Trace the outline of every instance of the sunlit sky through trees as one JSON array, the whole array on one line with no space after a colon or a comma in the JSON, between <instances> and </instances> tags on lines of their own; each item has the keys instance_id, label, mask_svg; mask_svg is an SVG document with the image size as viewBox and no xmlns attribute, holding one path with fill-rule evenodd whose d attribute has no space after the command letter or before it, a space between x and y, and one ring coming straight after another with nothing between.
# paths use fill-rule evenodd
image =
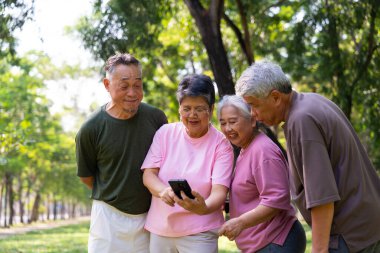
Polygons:
<instances>
[{"instance_id":1,"label":"sunlit sky through trees","mask_svg":"<svg viewBox=\"0 0 380 253\"><path fill-rule=\"evenodd\" d=\"M65 34L65 26L73 26L79 17L91 13L92 1L86 0L35 0L35 10L33 20L27 22L21 30L16 32L18 40L17 54L20 56L31 50L38 50L47 54L51 59L53 64L59 66L65 63L72 65L79 64L83 68L95 65L90 53L83 48L79 39L71 35ZM51 109L53 113L61 111L64 106L72 106L73 101L73 97L77 97L78 106L84 110L87 110L90 104L95 102L99 105L105 103L108 99L108 94L100 81L101 76L95 76L92 78L80 78L77 80L67 79L56 81L46 81L47 88L46 94L54 103ZM70 120L66 119L65 127L70 128Z\"/></svg>"}]
</instances>

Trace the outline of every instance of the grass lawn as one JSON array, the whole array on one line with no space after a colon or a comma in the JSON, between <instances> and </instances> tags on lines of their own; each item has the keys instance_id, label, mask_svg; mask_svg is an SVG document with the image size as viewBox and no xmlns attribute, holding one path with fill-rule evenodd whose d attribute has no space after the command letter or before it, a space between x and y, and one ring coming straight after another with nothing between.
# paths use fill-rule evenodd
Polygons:
<instances>
[{"instance_id":1,"label":"grass lawn","mask_svg":"<svg viewBox=\"0 0 380 253\"><path fill-rule=\"evenodd\" d=\"M53 229L36 231L21 235L17 235L5 238L0 240L0 249L1 253L62 253L66 252L71 253L83 253L87 252L87 243L89 223L84 221L83 223L76 225L71 225ZM219 252L224 253L235 253L239 252L234 242L229 241L226 237L220 237L219 242ZM306 252L310 252L311 239L310 241L311 232L309 228L306 224L303 224L306 232L308 247Z\"/></svg>"}]
</instances>

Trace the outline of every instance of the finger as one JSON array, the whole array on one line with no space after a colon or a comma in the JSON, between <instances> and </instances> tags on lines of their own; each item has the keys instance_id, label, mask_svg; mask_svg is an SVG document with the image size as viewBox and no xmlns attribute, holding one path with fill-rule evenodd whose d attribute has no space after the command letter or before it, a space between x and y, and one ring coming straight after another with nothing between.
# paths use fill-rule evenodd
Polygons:
<instances>
[{"instance_id":1,"label":"finger","mask_svg":"<svg viewBox=\"0 0 380 253\"><path fill-rule=\"evenodd\" d=\"M162 198L162 201L168 205L170 206L174 206L174 201L172 199L165 197L166 198Z\"/></svg>"},{"instance_id":2,"label":"finger","mask_svg":"<svg viewBox=\"0 0 380 253\"><path fill-rule=\"evenodd\" d=\"M180 191L181 196L184 201L187 201L185 200L189 199L187 195L182 191Z\"/></svg>"},{"instance_id":3,"label":"finger","mask_svg":"<svg viewBox=\"0 0 380 253\"><path fill-rule=\"evenodd\" d=\"M193 190L191 191L193 192L191 192L195 198L195 199L199 200L203 200L203 196L201 195L197 192Z\"/></svg>"},{"instance_id":4,"label":"finger","mask_svg":"<svg viewBox=\"0 0 380 253\"><path fill-rule=\"evenodd\" d=\"M221 236L225 235L225 231L226 232L224 227L223 226L220 230L219 228L218 235Z\"/></svg>"}]
</instances>

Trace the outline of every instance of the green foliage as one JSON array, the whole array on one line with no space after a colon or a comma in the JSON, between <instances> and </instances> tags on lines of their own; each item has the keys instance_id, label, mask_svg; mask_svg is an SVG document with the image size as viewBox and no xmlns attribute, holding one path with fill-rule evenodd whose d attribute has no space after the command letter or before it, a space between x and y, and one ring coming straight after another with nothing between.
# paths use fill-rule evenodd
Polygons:
<instances>
[{"instance_id":1,"label":"green foliage","mask_svg":"<svg viewBox=\"0 0 380 253\"><path fill-rule=\"evenodd\" d=\"M26 21L30 19L33 14L34 10L34 0L1 0L0 3L0 58L7 56L9 54L13 56L16 55L15 47L16 45L16 40L13 33L17 30L22 28Z\"/></svg>"},{"instance_id":2,"label":"green foliage","mask_svg":"<svg viewBox=\"0 0 380 253\"><path fill-rule=\"evenodd\" d=\"M0 110L1 114L0 123L0 174L1 178L5 173L18 177L24 184L20 187L24 188L30 185L32 191L48 195L53 193L56 199L69 200L86 203L88 192L75 175L76 168L75 159L75 147L73 136L63 132L60 117L51 115L49 111L50 101L40 93L44 89L43 76L49 74L50 59L40 53L36 53L10 62L6 58L0 61L2 68L0 72L0 83L5 84L0 86ZM48 68L40 67L44 65Z\"/></svg>"},{"instance_id":3,"label":"green foliage","mask_svg":"<svg viewBox=\"0 0 380 253\"><path fill-rule=\"evenodd\" d=\"M224 12L230 22L226 18L222 19L221 27L223 42L227 51L227 56L231 66L232 76L236 80L248 65L247 57L237 35L237 30L242 37L248 35L255 60L266 58L278 62L291 77L294 85L298 90L317 92L323 94L336 102L346 114L361 137L378 169L380 169L380 120L380 102L380 73L377 67L380 63L379 50L380 32L379 1L369 0L307 1L245 0L224 0ZM184 75L190 73L204 73L212 76L203 42L193 19L182 1L162 0L148 6L147 1L123 1L119 0L105 1L98 0L94 6L94 14L90 17L84 17L76 28L87 48L91 50L96 57L103 60L116 52L130 52L142 59L144 70L145 100L165 110L171 122L178 119L175 92L177 84ZM210 1L199 1L204 7L214 8ZM243 20L247 21L247 35L243 28ZM239 1L243 5L241 10L238 6Z\"/></svg>"},{"instance_id":4,"label":"green foliage","mask_svg":"<svg viewBox=\"0 0 380 253\"><path fill-rule=\"evenodd\" d=\"M380 169L379 157L380 135L379 128L380 108L379 104L380 98L380 73L377 69L380 59L379 49L380 33L379 2L370 0L364 1L306 1L295 14L287 32L292 43L287 42L287 56L279 59L287 72L291 74L294 80L307 85L311 91L315 91L324 94L336 102L351 121L360 136L370 136L370 138L362 138L377 168Z\"/></svg>"}]
</instances>

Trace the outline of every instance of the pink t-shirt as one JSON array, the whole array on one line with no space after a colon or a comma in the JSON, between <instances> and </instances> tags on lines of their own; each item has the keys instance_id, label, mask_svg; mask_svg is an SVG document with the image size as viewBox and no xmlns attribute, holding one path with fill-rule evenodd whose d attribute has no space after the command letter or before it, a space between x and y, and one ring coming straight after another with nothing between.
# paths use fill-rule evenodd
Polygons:
<instances>
[{"instance_id":1,"label":"pink t-shirt","mask_svg":"<svg viewBox=\"0 0 380 253\"><path fill-rule=\"evenodd\" d=\"M231 218L237 217L257 207L259 204L275 208L282 210L271 220L246 229L242 231L235 241L240 250L244 252L255 252L264 247L270 243L283 244L293 224L296 219L294 210L290 203L290 195L287 163L279 148L264 134L260 133L246 149L242 149L236 163L235 174L232 182L230 194L230 214Z\"/></svg>"},{"instance_id":2,"label":"pink t-shirt","mask_svg":"<svg viewBox=\"0 0 380 253\"><path fill-rule=\"evenodd\" d=\"M207 133L203 136L199 138L193 138L189 137L183 124L179 122L163 125L156 133L153 142L141 168L160 168L158 175L162 182L168 185L168 180L182 178L187 180L192 189L199 192L206 200L210 194L213 183L229 187L231 179L233 159L233 152L231 146L226 138L217 130L211 124ZM220 227L224 221L223 213L220 209L208 215L198 215L190 212L177 205L171 207L158 198L153 196L145 227L148 231L162 236L177 237L199 233Z\"/></svg>"}]
</instances>

